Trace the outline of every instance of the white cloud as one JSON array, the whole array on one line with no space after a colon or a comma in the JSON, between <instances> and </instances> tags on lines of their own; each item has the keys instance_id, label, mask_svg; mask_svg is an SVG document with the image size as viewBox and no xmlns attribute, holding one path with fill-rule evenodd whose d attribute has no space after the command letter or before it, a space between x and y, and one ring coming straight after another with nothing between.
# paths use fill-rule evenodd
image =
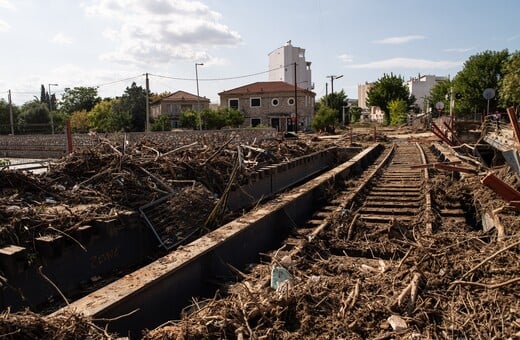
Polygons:
<instances>
[{"instance_id":1,"label":"white cloud","mask_svg":"<svg viewBox=\"0 0 520 340\"><path fill-rule=\"evenodd\" d=\"M419 35L407 35L409 36L404 36L390 37L379 40L374 41L374 43L381 44L403 44L416 40L420 40L425 39L425 36Z\"/></svg>"},{"instance_id":2,"label":"white cloud","mask_svg":"<svg viewBox=\"0 0 520 340\"><path fill-rule=\"evenodd\" d=\"M55 35L51 40L52 43L64 45L65 44L71 44L73 41L73 39L63 33L59 33Z\"/></svg>"},{"instance_id":3,"label":"white cloud","mask_svg":"<svg viewBox=\"0 0 520 340\"><path fill-rule=\"evenodd\" d=\"M15 9L14 5L8 0L0 0L0 8Z\"/></svg>"},{"instance_id":4,"label":"white cloud","mask_svg":"<svg viewBox=\"0 0 520 340\"><path fill-rule=\"evenodd\" d=\"M447 48L449 49L444 49L445 52L449 52L464 53L472 50L474 48Z\"/></svg>"},{"instance_id":5,"label":"white cloud","mask_svg":"<svg viewBox=\"0 0 520 340\"><path fill-rule=\"evenodd\" d=\"M4 32L8 30L9 30L10 26L10 25L5 22L1 20L0 21L0 32Z\"/></svg>"},{"instance_id":6,"label":"white cloud","mask_svg":"<svg viewBox=\"0 0 520 340\"><path fill-rule=\"evenodd\" d=\"M343 55L339 55L338 58L340 60L343 62L347 62L349 63L353 61L353 55L347 54L341 54Z\"/></svg>"},{"instance_id":7,"label":"white cloud","mask_svg":"<svg viewBox=\"0 0 520 340\"><path fill-rule=\"evenodd\" d=\"M240 35L221 22L221 15L211 10L205 5L197 1L177 0L98 0L93 5L83 6L87 15L105 17L115 21L116 28L107 28L103 35L114 42L115 50L101 56L102 60L117 62L139 64L146 64L151 62L166 63L175 60L197 60L208 62L213 58L209 55L209 49L218 46L233 46L239 44L241 40Z\"/></svg>"},{"instance_id":8,"label":"white cloud","mask_svg":"<svg viewBox=\"0 0 520 340\"><path fill-rule=\"evenodd\" d=\"M505 40L508 41L512 41L520 38L520 35L516 35L514 36L509 37Z\"/></svg>"},{"instance_id":9,"label":"white cloud","mask_svg":"<svg viewBox=\"0 0 520 340\"><path fill-rule=\"evenodd\" d=\"M423 69L447 69L460 66L464 63L461 61L437 61L421 59L403 58L392 58L390 59L382 60L369 63L361 64L350 65L349 68L364 69L414 69L418 68Z\"/></svg>"}]
</instances>

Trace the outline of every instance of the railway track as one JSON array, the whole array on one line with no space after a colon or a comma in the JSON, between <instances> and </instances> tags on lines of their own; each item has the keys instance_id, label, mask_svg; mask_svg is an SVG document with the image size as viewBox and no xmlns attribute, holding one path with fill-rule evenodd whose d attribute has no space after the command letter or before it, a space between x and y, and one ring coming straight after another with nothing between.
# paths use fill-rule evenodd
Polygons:
<instances>
[{"instance_id":1,"label":"railway track","mask_svg":"<svg viewBox=\"0 0 520 340\"><path fill-rule=\"evenodd\" d=\"M297 229L297 235L288 240L288 244L297 244L299 240L311 240L324 229L328 228L333 224L336 228L335 235L349 241L356 241L346 252L343 246L340 252L353 256L388 258L399 257L403 255L392 250L377 250L378 237L389 232L407 233L413 232L415 228L423 228L422 232L430 234L447 222L455 222L467 226L469 213L460 202L442 200L442 205L437 205L431 194L432 182L437 174L429 169L431 164L439 162L439 158L432 150L433 146L427 146L416 143L400 143L389 146L368 166L356 176L347 178L341 191L335 192L335 198L314 212L313 216ZM301 250L302 241L294 252Z\"/></svg>"}]
</instances>

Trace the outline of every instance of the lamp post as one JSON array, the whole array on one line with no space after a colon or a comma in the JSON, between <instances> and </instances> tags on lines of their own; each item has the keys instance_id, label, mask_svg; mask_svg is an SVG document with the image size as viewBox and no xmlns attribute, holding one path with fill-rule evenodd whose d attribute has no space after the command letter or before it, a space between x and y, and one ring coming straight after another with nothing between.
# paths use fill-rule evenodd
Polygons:
<instances>
[{"instance_id":1,"label":"lamp post","mask_svg":"<svg viewBox=\"0 0 520 340\"><path fill-rule=\"evenodd\" d=\"M196 79L197 98L197 112L199 120L199 130L202 130L202 122L200 112L200 101L199 92L198 73L198 66L202 66L205 64L201 63L195 63Z\"/></svg>"},{"instance_id":2,"label":"lamp post","mask_svg":"<svg viewBox=\"0 0 520 340\"><path fill-rule=\"evenodd\" d=\"M50 83L48 85L49 92L48 90L49 100L49 112L51 123L51 129L53 135L54 133L54 125L52 112L52 108L51 91L51 86L58 86L58 84L54 84Z\"/></svg>"},{"instance_id":3,"label":"lamp post","mask_svg":"<svg viewBox=\"0 0 520 340\"><path fill-rule=\"evenodd\" d=\"M327 76L331 79L331 94L335 93L334 92L333 86L333 82L335 79L339 79L343 77L343 75L338 76L334 75L329 75L331 76Z\"/></svg>"}]
</instances>

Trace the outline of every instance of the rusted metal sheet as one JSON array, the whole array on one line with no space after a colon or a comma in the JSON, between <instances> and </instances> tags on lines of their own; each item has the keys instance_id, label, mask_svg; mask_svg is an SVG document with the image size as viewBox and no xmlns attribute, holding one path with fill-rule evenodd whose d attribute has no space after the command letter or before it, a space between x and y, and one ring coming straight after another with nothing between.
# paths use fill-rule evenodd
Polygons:
<instances>
[{"instance_id":1,"label":"rusted metal sheet","mask_svg":"<svg viewBox=\"0 0 520 340\"><path fill-rule=\"evenodd\" d=\"M480 181L496 193L506 201L508 202L515 201L520 201L520 193L509 185L496 176L494 173L490 172Z\"/></svg>"},{"instance_id":2,"label":"rusted metal sheet","mask_svg":"<svg viewBox=\"0 0 520 340\"><path fill-rule=\"evenodd\" d=\"M434 168L448 171L455 171L469 173L477 173L477 170L472 168L468 168L455 166L439 163L441 164L436 164L435 163Z\"/></svg>"},{"instance_id":3,"label":"rusted metal sheet","mask_svg":"<svg viewBox=\"0 0 520 340\"><path fill-rule=\"evenodd\" d=\"M433 133L447 144L450 146L453 146L453 143L447 138L439 127L433 122L431 123L432 127L432 131Z\"/></svg>"},{"instance_id":4,"label":"rusted metal sheet","mask_svg":"<svg viewBox=\"0 0 520 340\"><path fill-rule=\"evenodd\" d=\"M453 130L452 127L445 122L443 124L447 127L449 131L452 134L453 140L454 138L457 143L457 145L458 145L462 144L461 140L458 137ZM453 121L452 124L451 126L453 126Z\"/></svg>"}]
</instances>

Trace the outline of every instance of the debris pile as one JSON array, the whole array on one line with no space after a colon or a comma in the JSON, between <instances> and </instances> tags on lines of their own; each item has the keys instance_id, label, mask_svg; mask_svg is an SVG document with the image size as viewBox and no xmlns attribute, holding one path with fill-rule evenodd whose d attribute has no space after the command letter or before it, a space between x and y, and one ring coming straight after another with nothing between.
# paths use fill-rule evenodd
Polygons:
<instances>
[{"instance_id":1,"label":"debris pile","mask_svg":"<svg viewBox=\"0 0 520 340\"><path fill-rule=\"evenodd\" d=\"M455 338L493 338L514 339L520 336L520 212L504 208L499 217L505 227L505 235L500 240L496 229L471 228L462 223L453 222L438 226L433 233L426 232L420 216L406 227L396 222L371 231L359 224L354 235L349 235L345 224L339 219L296 253L285 247L269 254L270 261L253 267L246 273L241 273L242 281L224 286L215 298L196 302L185 310L180 320L172 321L144 334L144 338L150 340L178 338L281 338L288 339L315 338L370 339ZM480 184L475 176L464 181L459 181L447 175L431 183L437 200L472 199L482 201L494 207L505 204L494 193ZM280 270L288 272L283 281L273 283L273 278ZM510 183L518 188L519 182L510 177Z\"/></svg>"},{"instance_id":2,"label":"debris pile","mask_svg":"<svg viewBox=\"0 0 520 340\"><path fill-rule=\"evenodd\" d=\"M106 330L100 328L92 322L81 316L76 314L64 314L50 318L39 315L28 311L17 313L11 313L5 312L0 315L0 333L3 339L52 339L57 340L80 339L115 339L115 336L106 332Z\"/></svg>"},{"instance_id":3,"label":"debris pile","mask_svg":"<svg viewBox=\"0 0 520 340\"><path fill-rule=\"evenodd\" d=\"M265 140L254 145L243 145L231 139L223 145L205 145L194 143L173 149L166 145L140 144L129 146L117 146L102 137L97 145L73 153L52 164L48 172L42 175L33 175L18 171L0 170L0 245L13 244L31 248L34 237L56 234L57 230L67 233L93 220L111 219L125 211L136 211L139 207L165 196L174 194L174 201L191 202L192 206L209 207L209 211L198 210L199 214L193 214L193 209L186 209L186 204L172 204L173 211L185 225L195 225L205 218L230 181L234 166L239 160L241 165L234 179L237 183L245 182L256 169L324 149L327 145L296 140L292 141Z\"/></svg>"}]
</instances>

